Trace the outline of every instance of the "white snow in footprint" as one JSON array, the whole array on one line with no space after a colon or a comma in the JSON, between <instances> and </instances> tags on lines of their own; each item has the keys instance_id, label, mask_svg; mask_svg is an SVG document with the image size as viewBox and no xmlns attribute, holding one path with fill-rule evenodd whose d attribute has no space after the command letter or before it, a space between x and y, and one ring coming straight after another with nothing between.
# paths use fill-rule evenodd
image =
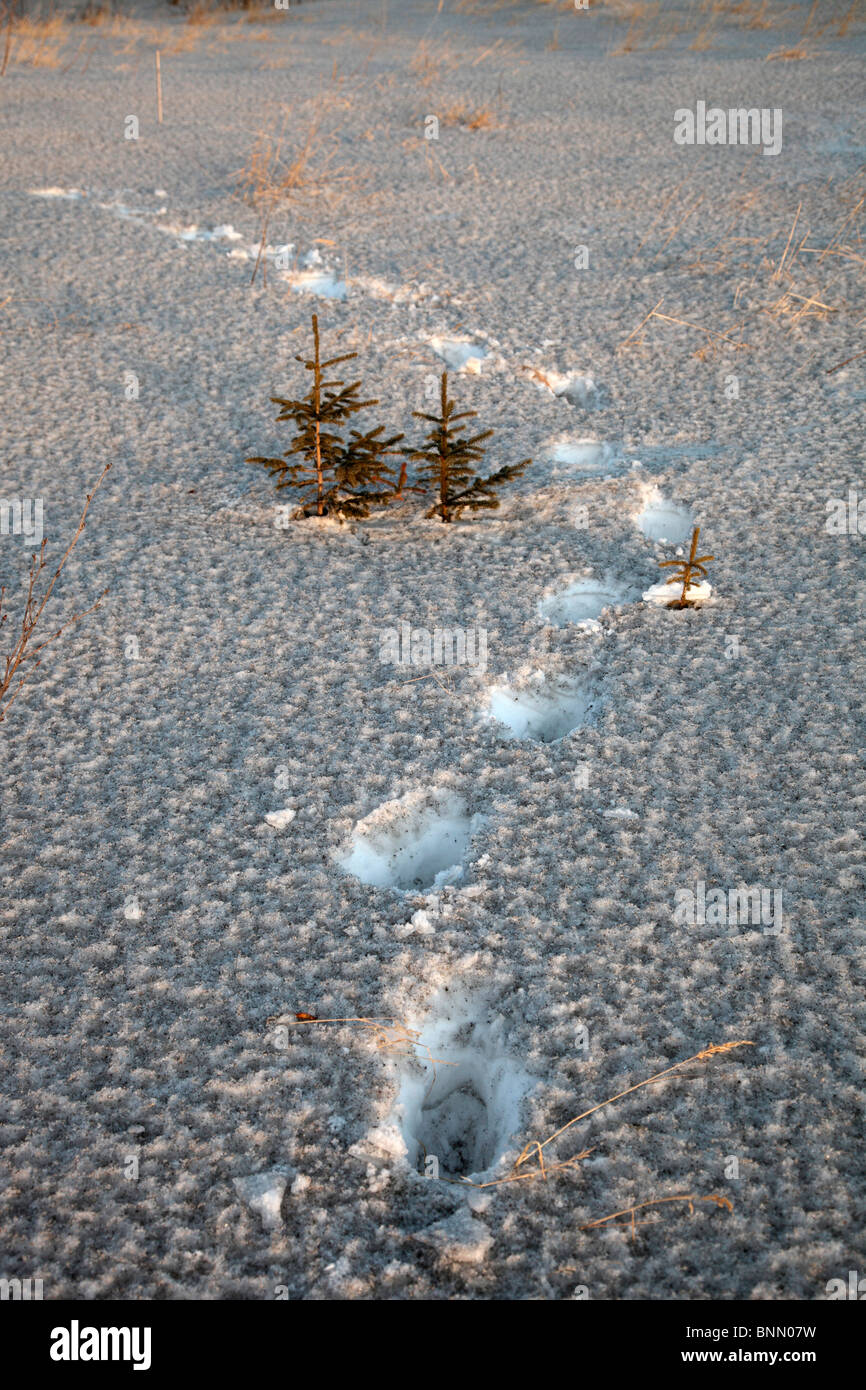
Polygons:
<instances>
[{"instance_id":1,"label":"white snow in footprint","mask_svg":"<svg viewBox=\"0 0 866 1390\"><path fill-rule=\"evenodd\" d=\"M535 1082L506 1050L503 1021L482 1004L445 990L436 995L429 1017L416 1023L424 1050L417 1048L415 1058L407 1062L393 1115L405 1142L407 1159L415 1170L433 1177L472 1177L478 1179L491 1175L519 1138L522 1100Z\"/></svg>"},{"instance_id":2,"label":"white snow in footprint","mask_svg":"<svg viewBox=\"0 0 866 1390\"><path fill-rule=\"evenodd\" d=\"M341 280L332 272L325 270L309 270L292 275L288 277L292 289L296 292L310 294L320 297L342 301L346 299L348 292L346 282Z\"/></svg>"},{"instance_id":3,"label":"white snow in footprint","mask_svg":"<svg viewBox=\"0 0 866 1390\"><path fill-rule=\"evenodd\" d=\"M471 839L483 820L479 815L471 816L461 798L451 792L413 792L402 798L385 803L357 825L349 848L338 861L341 870L368 885L406 892L436 889L458 882L464 876L464 865L469 858Z\"/></svg>"},{"instance_id":4,"label":"white snow in footprint","mask_svg":"<svg viewBox=\"0 0 866 1390\"><path fill-rule=\"evenodd\" d=\"M72 201L82 200L88 196L86 190L76 189L66 189L54 186L28 190L31 196L49 199L58 199Z\"/></svg>"},{"instance_id":5,"label":"white snow in footprint","mask_svg":"<svg viewBox=\"0 0 866 1390\"><path fill-rule=\"evenodd\" d=\"M562 627L572 624L595 624L604 609L623 602L625 595L609 583L594 579L584 579L573 583L563 590L543 598L538 605L539 615L553 626Z\"/></svg>"},{"instance_id":6,"label":"white snow in footprint","mask_svg":"<svg viewBox=\"0 0 866 1390\"><path fill-rule=\"evenodd\" d=\"M514 689L506 685L492 686L489 692L489 716L504 727L511 738L549 743L558 742L586 722L592 708L592 701L586 690L579 686L557 686L545 684L534 688Z\"/></svg>"},{"instance_id":7,"label":"white snow in footprint","mask_svg":"<svg viewBox=\"0 0 866 1390\"><path fill-rule=\"evenodd\" d=\"M287 272L283 277L289 284L293 291L341 301L347 299L348 289L346 281L339 278L338 274L323 263L320 253L316 247L299 258L297 269Z\"/></svg>"},{"instance_id":8,"label":"white snow in footprint","mask_svg":"<svg viewBox=\"0 0 866 1390\"><path fill-rule=\"evenodd\" d=\"M666 542L673 545L679 545L690 540L695 522L692 514L688 508L659 497L648 503L637 517L637 525L646 538L655 543Z\"/></svg>"},{"instance_id":9,"label":"white snow in footprint","mask_svg":"<svg viewBox=\"0 0 866 1390\"><path fill-rule=\"evenodd\" d=\"M532 367L524 369L540 389L548 392L555 397L564 399L571 405L587 410L597 409L601 403L601 399L599 389L592 375L574 372L562 374L550 369L543 370Z\"/></svg>"},{"instance_id":10,"label":"white snow in footprint","mask_svg":"<svg viewBox=\"0 0 866 1390\"><path fill-rule=\"evenodd\" d=\"M610 443L586 439L572 441L564 440L555 443L548 448L548 459L560 470L576 475L595 476L604 477L620 471L621 463L617 452Z\"/></svg>"},{"instance_id":11,"label":"white snow in footprint","mask_svg":"<svg viewBox=\"0 0 866 1390\"><path fill-rule=\"evenodd\" d=\"M427 339L433 350L445 363L451 371L462 371L475 374L480 374L483 362L489 355L488 349L483 346L468 339L435 337Z\"/></svg>"}]
</instances>

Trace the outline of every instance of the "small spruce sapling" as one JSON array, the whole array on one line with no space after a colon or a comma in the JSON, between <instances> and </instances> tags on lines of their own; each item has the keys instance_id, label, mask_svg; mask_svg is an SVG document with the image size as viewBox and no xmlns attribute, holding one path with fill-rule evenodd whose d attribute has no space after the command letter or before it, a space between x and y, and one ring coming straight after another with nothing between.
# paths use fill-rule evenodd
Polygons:
<instances>
[{"instance_id":1,"label":"small spruce sapling","mask_svg":"<svg viewBox=\"0 0 866 1390\"><path fill-rule=\"evenodd\" d=\"M430 422L433 426L426 438L426 448L411 450L411 457L421 463L421 477L434 489L438 499L426 514L430 517L439 516L444 523L458 520L463 510L497 509L501 503L495 495L498 488L521 475L533 460L527 458L514 465L505 466L485 479L477 475L476 466L484 457L483 443L492 436L493 430L489 429L471 437L466 436L463 426L455 428L458 422L476 416L477 412L470 410L454 414L454 401L448 398L446 371L441 376L440 414L436 415L415 411L414 417Z\"/></svg>"},{"instance_id":2,"label":"small spruce sapling","mask_svg":"<svg viewBox=\"0 0 866 1390\"><path fill-rule=\"evenodd\" d=\"M690 552L688 559L661 561L659 567L676 567L677 572L666 580L667 584L683 583L680 596L667 605L669 608L682 609L695 606L694 601L687 599L687 593L697 577L707 578L706 563L714 559L713 555L697 556L697 551L700 528L695 526L693 533Z\"/></svg>"},{"instance_id":3,"label":"small spruce sapling","mask_svg":"<svg viewBox=\"0 0 866 1390\"><path fill-rule=\"evenodd\" d=\"M341 380L324 378L327 369L358 357L355 351L321 361L317 315L312 315L314 350L311 360L297 354L295 359L314 375L309 391L303 399L270 398L281 409L276 421L293 421L297 432L283 457L251 456L245 462L263 465L277 479L276 489L295 488L306 490L294 517L336 514L352 518L367 518L373 505L386 505L394 493L393 471L384 460L404 436L400 434L385 438L383 425L363 433L353 428L345 440L342 433L349 419L359 411L379 403L377 399L359 400L360 380L347 385Z\"/></svg>"}]
</instances>

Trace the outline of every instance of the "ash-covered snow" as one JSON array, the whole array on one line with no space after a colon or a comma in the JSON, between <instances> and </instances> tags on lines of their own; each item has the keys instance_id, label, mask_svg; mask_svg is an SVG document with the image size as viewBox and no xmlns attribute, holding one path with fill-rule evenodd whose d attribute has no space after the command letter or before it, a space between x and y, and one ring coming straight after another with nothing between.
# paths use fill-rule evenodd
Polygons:
<instances>
[{"instance_id":1,"label":"ash-covered snow","mask_svg":"<svg viewBox=\"0 0 866 1390\"><path fill-rule=\"evenodd\" d=\"M101 466L114 462L52 601L52 625L109 589L102 606L53 644L2 725L2 1275L42 1277L46 1298L299 1299L560 1299L584 1285L593 1299L822 1299L829 1279L866 1267L863 1214L864 696L866 579L862 530L827 531L827 500L862 493L862 359L832 370L863 347L860 226L863 26L823 34L806 62L765 61L800 36L808 7L798 0L769 33L723 18L700 53L687 27L663 47L612 54L627 31L618 7L442 6L428 0L312 0L257 24L235 15L200 31L160 11L165 122L154 119L153 29L103 36L69 67L9 63L1 108L2 498L43 498L49 559L60 556ZM456 404L492 429L490 469L533 456L496 511L445 527L414 497L363 524L286 520L286 495L242 459L289 445L269 397L300 393L314 309L327 353L359 352L344 371L380 402L368 419L420 441L445 361ZM549 1163L592 1147L590 1158L545 1180L469 1189L454 1169L503 1164L586 1109L706 1046L744 1039L754 1043L601 1109L544 1150ZM783 151L675 145L674 110L697 99L785 110ZM264 211L239 196L238 172L285 106L288 162L318 120L304 181L271 211L258 275ZM488 664L402 668L379 659L384 631L485 630ZM676 612L643 601L695 521L708 554L712 603ZM780 890L784 925L675 912L679 895ZM672 1210L637 1231L580 1226L634 1203L679 1192L727 1195L734 1209ZM495 126L425 139L424 116L468 99L496 110ZM788 281L774 277L799 205L794 286L836 312L772 312ZM0 563L15 620L32 544L3 531ZM298 1010L326 1019L404 1021L421 1041L399 1049L363 1022L293 1024ZM592 691L592 716L567 732L574 711L539 707L547 691ZM425 86L413 67L422 39L454 56ZM521 709L525 738L491 717L491 686ZM555 460L550 448L591 439L603 450ZM431 1141L453 1182L422 1175ZM140 140L122 138L128 113L139 114ZM639 523L661 501L680 513Z\"/></svg>"}]
</instances>

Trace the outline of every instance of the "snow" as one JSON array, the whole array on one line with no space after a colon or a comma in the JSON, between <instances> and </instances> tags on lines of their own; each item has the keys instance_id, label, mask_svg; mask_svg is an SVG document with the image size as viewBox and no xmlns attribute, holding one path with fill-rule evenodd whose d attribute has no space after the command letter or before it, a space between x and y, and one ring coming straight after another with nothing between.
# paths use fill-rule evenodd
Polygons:
<instances>
[{"instance_id":1,"label":"snow","mask_svg":"<svg viewBox=\"0 0 866 1390\"><path fill-rule=\"evenodd\" d=\"M297 1301L569 1299L578 1283L596 1300L811 1301L865 1260L863 1143L854 1120L862 1095L864 593L862 534L827 534L827 502L862 486L862 24L840 40L828 15L807 62L766 62L770 50L797 43L810 5L774 6L768 33L716 6L706 48L694 53L696 6L668 0L669 42L620 54L627 6L311 0L259 23L247 10L198 27L160 0L122 37L74 24L59 67L9 60L0 108L2 499L43 499L49 564L61 555L101 466L113 464L52 600L50 631L109 589L101 606L51 645L0 729L4 1092L0 1202L5 1271L36 1271L56 1300L272 1300L277 1282ZM485 463L535 460L493 512L443 526L413 494L365 523L285 522L286 494L243 458L289 446L270 399L300 390L315 310L325 353L358 352L344 372L380 403L366 418L419 443L443 367L456 403L494 431ZM786 108L783 153L674 145L673 111L696 80L728 103ZM744 1038L757 1044L625 1097L549 1145L553 1161L595 1146L590 1159L547 1180L468 1188L469 1168L502 1176L523 1145L712 1042ZM674 920L675 895L696 885L783 893L781 932ZM304 180L273 207L244 201L237 184L260 132L278 130L285 109L287 161L320 119ZM485 630L487 663L404 670L379 660L383 633L407 621L414 630ZM637 1232L581 1225L650 1197L685 1191L728 1194L734 1211L673 1211ZM686 554L693 523L713 561L699 607L675 611L658 562ZM497 111L497 129L423 136L422 116L462 101ZM30 546L13 533L0 535L0 576L17 623ZM298 1009L329 1019L393 1019L417 1029L424 1046L388 1047L367 1023L296 1023ZM833 313L768 312L788 287L832 305ZM411 66L422 42L455 58L425 86ZM153 49L162 48L165 121L153 111ZM424 1177L421 1144L453 1170L453 1182ZM139 105L141 140L123 140L123 118Z\"/></svg>"},{"instance_id":2,"label":"snow","mask_svg":"<svg viewBox=\"0 0 866 1390\"><path fill-rule=\"evenodd\" d=\"M533 370L532 376L541 390L549 393L555 397L563 399L570 405L587 410L595 410L599 404L599 389L593 376L589 373L572 372L562 373L549 368Z\"/></svg>"},{"instance_id":3,"label":"snow","mask_svg":"<svg viewBox=\"0 0 866 1390\"><path fill-rule=\"evenodd\" d=\"M637 519L638 527L647 539L657 543L664 542L674 545L679 545L690 540L696 522L690 510L660 497L658 497L643 508Z\"/></svg>"},{"instance_id":4,"label":"snow","mask_svg":"<svg viewBox=\"0 0 866 1390\"><path fill-rule=\"evenodd\" d=\"M588 439L570 440L566 438L549 446L549 458L554 464L563 465L575 476L597 476L609 477L619 470L620 466L615 448L610 443Z\"/></svg>"},{"instance_id":5,"label":"snow","mask_svg":"<svg viewBox=\"0 0 866 1390\"><path fill-rule=\"evenodd\" d=\"M493 1235L487 1226L464 1207L451 1216L416 1233L415 1239L423 1244L430 1246L442 1260L459 1264L478 1264L484 1261L493 1243Z\"/></svg>"},{"instance_id":6,"label":"snow","mask_svg":"<svg viewBox=\"0 0 866 1390\"><path fill-rule=\"evenodd\" d=\"M467 372L477 374L481 372L483 362L488 355L487 348L468 339L449 339L434 335L429 340L430 345L435 353L441 358L450 370Z\"/></svg>"},{"instance_id":7,"label":"snow","mask_svg":"<svg viewBox=\"0 0 866 1390\"><path fill-rule=\"evenodd\" d=\"M682 592L682 585L675 585L663 580L647 588L642 595L644 602L657 606L667 606L679 599ZM686 600L692 604L707 604L711 599L713 585L707 581L698 581L690 584L686 593Z\"/></svg>"},{"instance_id":8,"label":"snow","mask_svg":"<svg viewBox=\"0 0 866 1390\"><path fill-rule=\"evenodd\" d=\"M234 1186L242 1200L260 1217L263 1227L267 1230L277 1230L283 1227L281 1211L283 1198L288 1182L287 1172L277 1169L270 1171L233 1179Z\"/></svg>"}]
</instances>

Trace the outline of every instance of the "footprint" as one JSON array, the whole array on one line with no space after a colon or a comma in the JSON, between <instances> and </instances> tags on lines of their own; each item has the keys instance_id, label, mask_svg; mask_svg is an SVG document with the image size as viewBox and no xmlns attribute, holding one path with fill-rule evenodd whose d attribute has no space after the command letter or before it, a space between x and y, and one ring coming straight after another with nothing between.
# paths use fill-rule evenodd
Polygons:
<instances>
[{"instance_id":1,"label":"footprint","mask_svg":"<svg viewBox=\"0 0 866 1390\"><path fill-rule=\"evenodd\" d=\"M445 363L451 371L463 371L480 375L483 361L490 355L487 348L468 339L432 337L428 341L433 350Z\"/></svg>"},{"instance_id":2,"label":"footprint","mask_svg":"<svg viewBox=\"0 0 866 1390\"><path fill-rule=\"evenodd\" d=\"M622 603L626 597L623 591L609 583L590 578L574 582L564 590L550 595L539 602L538 609L539 615L553 626L559 627L596 621L605 608Z\"/></svg>"},{"instance_id":3,"label":"footprint","mask_svg":"<svg viewBox=\"0 0 866 1390\"><path fill-rule=\"evenodd\" d=\"M679 545L690 540L695 523L691 510L660 497L647 505L637 518L638 527L647 539L656 543L665 542L675 545Z\"/></svg>"},{"instance_id":4,"label":"footprint","mask_svg":"<svg viewBox=\"0 0 866 1390\"><path fill-rule=\"evenodd\" d=\"M586 722L593 706L593 701L586 689L579 685L555 687L546 684L534 689L513 689L505 685L493 686L489 692L489 715L508 729L512 738L550 743L558 742Z\"/></svg>"},{"instance_id":5,"label":"footprint","mask_svg":"<svg viewBox=\"0 0 866 1390\"><path fill-rule=\"evenodd\" d=\"M571 405L589 411L599 409L603 404L603 395L591 374L573 373L561 374L550 369L539 369L535 367L527 367L523 369L540 388L547 391L555 397L564 399Z\"/></svg>"},{"instance_id":6,"label":"footprint","mask_svg":"<svg viewBox=\"0 0 866 1390\"><path fill-rule=\"evenodd\" d=\"M586 439L572 441L563 440L554 444L549 448L548 457L553 464L563 466L570 474L590 476L609 477L622 471L622 461L616 449L609 443Z\"/></svg>"},{"instance_id":7,"label":"footprint","mask_svg":"<svg viewBox=\"0 0 866 1390\"><path fill-rule=\"evenodd\" d=\"M520 1132L521 1102L535 1082L503 1048L504 1020L491 1015L488 1008L442 990L435 998L429 1017L419 1026L422 1042L436 1061L432 1061L423 1053L407 1064L394 1112L405 1142L408 1160L416 1170L436 1177L480 1177L492 1172Z\"/></svg>"},{"instance_id":8,"label":"footprint","mask_svg":"<svg viewBox=\"0 0 866 1390\"><path fill-rule=\"evenodd\" d=\"M341 301L346 301L348 290L346 282L338 278L336 274L326 269L311 269L293 273L287 273L285 277L293 291Z\"/></svg>"},{"instance_id":9,"label":"footprint","mask_svg":"<svg viewBox=\"0 0 866 1390\"><path fill-rule=\"evenodd\" d=\"M390 888L403 892L421 891L454 883L463 878L465 861L469 858L471 839L482 823L482 817L469 815L463 800L451 792L413 792L402 798L385 803L357 825L348 852L337 861L342 871L371 886Z\"/></svg>"}]
</instances>

